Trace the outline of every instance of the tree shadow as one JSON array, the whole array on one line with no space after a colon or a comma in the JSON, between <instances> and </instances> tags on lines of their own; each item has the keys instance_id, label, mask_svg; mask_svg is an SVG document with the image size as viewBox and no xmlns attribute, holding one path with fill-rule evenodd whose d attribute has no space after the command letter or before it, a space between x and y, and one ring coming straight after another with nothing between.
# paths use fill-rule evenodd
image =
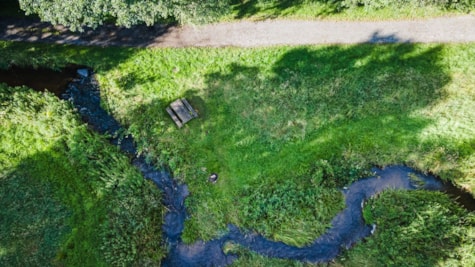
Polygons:
<instances>
[{"instance_id":1,"label":"tree shadow","mask_svg":"<svg viewBox=\"0 0 475 267\"><path fill-rule=\"evenodd\" d=\"M230 190L235 195L233 204L239 206L239 198L244 197L242 187L252 190L254 186L296 177L296 173L317 160L328 160L335 168L335 186L343 186L360 177L362 171L373 165L407 163L407 156L420 142L418 134L433 122L430 118L414 115L420 110L437 104L446 97L445 86L452 80L441 62L443 46L437 45L422 45L407 43L396 35L387 36L375 32L368 42L376 43L396 40L399 44L305 47L265 49L261 52L275 55L276 59L261 57L270 64L252 63L256 59L239 58L217 71L205 75L205 89L190 89L178 97L186 97L199 112L201 116L180 130L169 130L173 122L164 111L168 100L155 99L132 112L130 118L141 137L144 145L162 142L162 149L177 149L182 165L194 165L195 169L206 167L207 171L217 171L223 178L219 182L239 185ZM190 192L202 201L207 199L201 195L208 193L214 194L213 205L223 202L231 205L203 181L189 179ZM227 223L226 219L213 214L208 223L218 229ZM229 211L224 207L220 212L225 213ZM198 210L199 203L193 207Z\"/></svg>"},{"instance_id":2,"label":"tree shadow","mask_svg":"<svg viewBox=\"0 0 475 267\"><path fill-rule=\"evenodd\" d=\"M273 1L251 0L234 0L232 4L233 8L236 12L235 19L240 19L252 17L260 13L261 12L265 12L266 16L264 19L276 18L284 14L293 8L297 8L305 4L306 0L291 0ZM337 3L333 1L319 0L314 1L322 3L319 10L316 14L318 16L325 16L337 13L341 11Z\"/></svg>"},{"instance_id":3,"label":"tree shadow","mask_svg":"<svg viewBox=\"0 0 475 267\"><path fill-rule=\"evenodd\" d=\"M62 240L66 233L70 232L71 230L67 222L71 214L64 205L53 196L55 191L50 184L43 181L39 181L33 174L26 171L20 171L18 169L12 173L0 174L0 202L2 209L0 212L0 247L2 251L0 258L0 263L5 266L12 265L42 265L50 263L55 256ZM22 167L33 167L24 161L19 165ZM9 171L5 169L1 171Z\"/></svg>"},{"instance_id":4,"label":"tree shadow","mask_svg":"<svg viewBox=\"0 0 475 267\"><path fill-rule=\"evenodd\" d=\"M177 24L173 23L161 24L158 23L152 26L140 25L133 26L129 28L115 25L111 23L106 23L94 29L86 27L82 32L72 32L66 27L59 25L55 26L46 22L42 22L37 18L7 18L0 19L0 32L3 32L2 36L2 40L32 42L66 44L89 46L112 46L135 47L146 47L155 42L157 38L166 34Z\"/></svg>"},{"instance_id":5,"label":"tree shadow","mask_svg":"<svg viewBox=\"0 0 475 267\"><path fill-rule=\"evenodd\" d=\"M395 34L391 34L385 35L381 34L380 31L377 31L373 33L367 42L368 43L374 44L393 43L411 43L414 42L410 39L402 39Z\"/></svg>"},{"instance_id":6,"label":"tree shadow","mask_svg":"<svg viewBox=\"0 0 475 267\"><path fill-rule=\"evenodd\" d=\"M207 91L209 101L215 101L233 110L232 115L239 115L235 118L242 121L249 120L249 126L264 134L263 128L271 131L272 138L289 140L293 139L290 133L304 126L298 120L306 121L306 128L321 129L324 125L343 123L340 127L349 127L346 123L356 124L359 120L372 117L383 125L393 116L409 116L413 111L431 104L433 100L439 99L444 95L443 87L451 78L436 64L442 47L435 46L424 49L409 44L384 46L364 45L347 47L335 46L319 48L302 47L293 49L287 52L273 65L271 77L255 78L262 76L258 68L245 66L235 63L230 66L231 71L227 74L215 73L209 74L207 83L211 85ZM247 110L241 110L245 105ZM285 136L287 131L291 136Z\"/></svg>"},{"instance_id":7,"label":"tree shadow","mask_svg":"<svg viewBox=\"0 0 475 267\"><path fill-rule=\"evenodd\" d=\"M18 42L6 42L1 44L2 54L3 57L0 60L0 68L7 69L11 66L30 67L34 69L43 68L47 67L54 70L59 70L70 65L87 66L91 68L96 72L107 71L125 61L136 53L138 53L137 49L130 48L116 47L100 48L102 47L91 47L68 45L54 45L38 43Z\"/></svg>"}]
</instances>

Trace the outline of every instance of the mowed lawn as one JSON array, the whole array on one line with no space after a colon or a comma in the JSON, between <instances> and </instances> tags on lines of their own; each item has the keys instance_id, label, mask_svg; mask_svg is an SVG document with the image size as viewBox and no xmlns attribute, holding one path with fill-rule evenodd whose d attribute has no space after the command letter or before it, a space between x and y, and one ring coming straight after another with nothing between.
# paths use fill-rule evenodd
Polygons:
<instances>
[{"instance_id":1,"label":"mowed lawn","mask_svg":"<svg viewBox=\"0 0 475 267\"><path fill-rule=\"evenodd\" d=\"M310 242L324 232L332 217L344 207L339 189L355 180L370 175L370 167L392 164L405 164L437 175L474 193L475 187L475 67L471 61L475 56L475 46L471 44L451 45L423 45L415 44L279 47L251 49L229 48L151 49L94 48L4 43L0 46L6 56L0 62L3 67L9 64L62 66L68 63L86 64L94 68L101 86L103 106L124 124L134 136L140 150L152 162L169 164L177 179L188 184L192 195L186 200L190 217L187 221L183 238L187 242L211 239L226 231L226 224L233 223L243 228L254 229L273 239L301 246ZM179 97L186 97L200 116L179 130L165 111L167 105ZM438 216L458 225L463 236L473 230L473 225L464 220L454 221L451 209L441 209ZM217 173L220 177L215 185L206 180L211 173ZM447 207L451 201L442 201L440 205ZM428 193L426 202L435 198ZM403 238L394 241L405 243ZM463 239L463 245L471 239Z\"/></svg>"}]
</instances>

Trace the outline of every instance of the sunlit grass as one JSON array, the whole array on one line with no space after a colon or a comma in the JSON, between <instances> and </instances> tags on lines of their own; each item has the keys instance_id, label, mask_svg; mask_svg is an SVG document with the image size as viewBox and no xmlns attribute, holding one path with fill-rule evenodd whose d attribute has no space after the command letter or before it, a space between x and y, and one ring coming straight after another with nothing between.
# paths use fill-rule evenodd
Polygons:
<instances>
[{"instance_id":1,"label":"sunlit grass","mask_svg":"<svg viewBox=\"0 0 475 267\"><path fill-rule=\"evenodd\" d=\"M338 261L345 266L374 266L385 265L408 266L472 266L475 262L475 248L473 244L474 239L475 219L474 213L468 213L440 192L411 191L394 191L383 193L366 204L365 213L371 214L372 220L368 223L375 223L377 227L374 235L365 242L359 244L352 249L347 251Z\"/></svg>"},{"instance_id":2,"label":"sunlit grass","mask_svg":"<svg viewBox=\"0 0 475 267\"><path fill-rule=\"evenodd\" d=\"M257 20L276 19L310 19L346 21L372 21L413 19L430 18L442 16L446 16L466 14L466 10L447 9L443 7L434 5L412 4L406 2L401 4L396 1L389 3L385 2L385 8L370 8L363 6L358 6L344 7L337 1L272 1L248 0L244 1L237 1L232 7L232 11L221 19L228 21L239 19Z\"/></svg>"},{"instance_id":3,"label":"sunlit grass","mask_svg":"<svg viewBox=\"0 0 475 267\"><path fill-rule=\"evenodd\" d=\"M188 201L191 217L185 230L185 240L208 239L225 230L228 222L252 227L240 211L250 204L243 201L261 186L268 188L289 179L298 183L308 183L308 171L317 160L328 160L335 170L335 183L341 186L358 177L372 165L405 163L465 184L470 180L471 168L465 168L465 158L460 158L458 143L467 144L460 135L470 136L475 126L468 117L473 111L470 105L464 105L465 109L446 107L453 101L460 103L469 101L472 68L466 59L453 62L452 58L473 55L473 46L401 45L373 46L358 46L246 49L188 49L142 50L110 72L100 76L111 111L127 124L152 160L159 159L170 164L177 177L189 183L192 194ZM165 106L176 98L185 96L200 112L200 118L191 122L184 129L177 129L164 111ZM431 128L449 118L454 123L465 127L449 127L435 131ZM207 184L207 176L213 172L219 173L220 179L216 185ZM268 235L291 243L302 244L306 241L288 240L276 231ZM295 224L290 221L281 225L284 232L289 232ZM338 209L334 209L322 222L328 222ZM467 155L473 155L473 148L463 146ZM318 228L310 236L318 236L325 228ZM453 88L468 87L463 94ZM444 112L433 112L440 107Z\"/></svg>"},{"instance_id":4,"label":"sunlit grass","mask_svg":"<svg viewBox=\"0 0 475 267\"><path fill-rule=\"evenodd\" d=\"M27 64L26 56L39 64L60 65L67 61L89 65L96 69L101 86L103 105L128 128L138 143L139 148L150 161L168 163L176 178L187 183L191 192L186 204L191 218L187 221L183 238L188 242L213 238L225 232L228 222L246 228L257 229L270 238L297 245L305 245L325 230L334 214L341 210L341 196L337 189L367 175L372 165L405 164L439 175L474 192L475 149L471 136L475 136L473 75L475 68L470 59L475 57L475 46L471 44L452 45L420 44L284 47L245 49L232 48L146 49L120 49L78 48L79 53L72 53L74 47L1 43L7 56L0 64L4 67L11 59ZM167 105L178 97L186 97L201 115L181 129L177 128L164 110ZM303 203L307 196L320 196L314 199L315 205L300 204L301 214L293 215L290 203ZM213 171L219 174L218 183L210 184L206 180ZM304 196L282 194L284 185L289 187L291 192L306 192ZM256 221L250 211L261 212L263 218ZM461 226L464 232L471 227ZM23 56L17 51L28 51ZM317 191L304 191L309 188Z\"/></svg>"}]
</instances>

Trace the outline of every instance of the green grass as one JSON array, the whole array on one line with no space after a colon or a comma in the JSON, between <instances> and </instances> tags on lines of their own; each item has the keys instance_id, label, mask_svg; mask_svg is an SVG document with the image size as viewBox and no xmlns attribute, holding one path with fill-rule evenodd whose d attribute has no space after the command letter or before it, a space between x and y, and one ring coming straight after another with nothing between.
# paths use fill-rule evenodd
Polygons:
<instances>
[{"instance_id":1,"label":"green grass","mask_svg":"<svg viewBox=\"0 0 475 267\"><path fill-rule=\"evenodd\" d=\"M393 20L408 19L429 18L433 17L465 14L473 11L474 7L470 8L461 4L457 5L456 4L449 8L430 4L425 5L420 1L406 1L406 3L401 3L401 1L376 1L369 6L349 4L343 4L344 1L295 0L244 0L240 1L233 1L232 11L222 19L230 21L238 19L260 20L271 19L321 19L350 21L371 20Z\"/></svg>"},{"instance_id":2,"label":"green grass","mask_svg":"<svg viewBox=\"0 0 475 267\"><path fill-rule=\"evenodd\" d=\"M159 264L164 252L161 235L162 208L158 189L151 183L145 181L129 163L127 158L119 153L118 149L109 145L106 139L90 133L78 119L69 105L49 93L43 94L24 88L10 88L0 83L0 167L0 203L2 207L0 224L0 266L47 266L51 265L92 266Z\"/></svg>"},{"instance_id":3,"label":"green grass","mask_svg":"<svg viewBox=\"0 0 475 267\"><path fill-rule=\"evenodd\" d=\"M362 46L347 46L250 49L225 49L143 50L101 78L111 111L125 123L131 125L130 130L140 141L143 149L154 159L158 158L170 164L178 176L189 184L193 195L187 200L192 217L187 223L185 234L186 240L208 239L218 234L229 222L249 226L255 221L245 216L242 211L257 209L262 203L249 200L257 188L269 189L263 200L289 179L294 183L312 184L310 170L315 162L325 160L332 169L332 175L324 175L330 185L342 186L357 178L372 164L379 165L405 163L440 175L445 179L453 179L473 191L471 160L473 149L471 136L474 130L471 93L472 67L463 57L470 58L474 51L473 46L399 45ZM177 130L163 111L167 103L181 96L187 97L200 113L200 117L183 129ZM303 216L278 224L282 229L269 235L277 239L283 232L294 232L302 226L294 222L305 220ZM220 179L217 185L207 184L206 177L212 172L219 173ZM338 209L335 205L325 218L320 218L322 222L328 222ZM285 237L286 242L304 244L305 240L289 240ZM311 236L317 236L324 228L312 231ZM443 127L449 118L454 127ZM272 229L272 221L266 221L267 226Z\"/></svg>"},{"instance_id":4,"label":"green grass","mask_svg":"<svg viewBox=\"0 0 475 267\"><path fill-rule=\"evenodd\" d=\"M2 42L4 56L0 61L0 67L11 63L61 66L68 62L87 64L96 70L102 89L103 105L129 129L138 142L139 148L153 162L165 162L170 165L176 177L189 185L191 196L186 200L191 218L186 223L184 238L187 242L215 237L226 230L226 224L233 223L245 228L257 229L270 238L297 245L305 245L324 231L332 218L343 207L338 188L367 175L371 165L405 164L433 173L474 193L475 153L475 102L475 67L471 61L475 54L474 44L440 45L405 44L259 48L249 49L229 48L149 49L91 48L25 44ZM177 129L164 110L167 105L178 97L186 97L201 115L181 129ZM217 184L209 184L206 177L213 172L220 174ZM469 233L473 227L459 223L460 231ZM462 256L464 248L447 245ZM389 253L381 248L380 253Z\"/></svg>"},{"instance_id":5,"label":"green grass","mask_svg":"<svg viewBox=\"0 0 475 267\"><path fill-rule=\"evenodd\" d=\"M370 213L373 218L372 222L377 224L375 235L351 249L339 258L339 263L345 266L380 266L384 265L397 266L472 266L475 262L475 214L467 212L457 205L446 196L438 192L413 191L413 192L394 191L383 193L377 198L370 201L365 208L366 213Z\"/></svg>"}]
</instances>

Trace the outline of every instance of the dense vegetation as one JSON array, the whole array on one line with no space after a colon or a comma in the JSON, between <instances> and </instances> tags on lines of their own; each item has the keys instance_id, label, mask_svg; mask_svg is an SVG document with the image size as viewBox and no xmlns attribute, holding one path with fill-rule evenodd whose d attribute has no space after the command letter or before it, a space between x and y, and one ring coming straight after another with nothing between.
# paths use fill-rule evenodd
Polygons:
<instances>
[{"instance_id":1,"label":"dense vegetation","mask_svg":"<svg viewBox=\"0 0 475 267\"><path fill-rule=\"evenodd\" d=\"M447 196L437 192L431 192L417 191L413 192L395 191L388 191L368 203L365 208L366 219L368 223L376 223L377 227L376 234L364 243L355 247L342 257L341 262L350 266L380 266L384 265L399 266L472 266L475 262L475 213L470 213L453 203Z\"/></svg>"},{"instance_id":2,"label":"dense vegetation","mask_svg":"<svg viewBox=\"0 0 475 267\"><path fill-rule=\"evenodd\" d=\"M475 7L475 2L470 0L330 0L208 0L199 2L187 0L171 1L118 1L102 0L98 1L2 0L0 4L0 16L24 16L24 13L38 15L42 20L58 24L68 25L73 29L81 30L84 26L95 27L104 23L115 23L119 25L130 26L138 24L152 25L157 22L200 23L223 20L248 19L256 20L274 18L312 19L323 18L345 20L392 19L430 17L451 14L459 14L473 11Z\"/></svg>"},{"instance_id":3,"label":"dense vegetation","mask_svg":"<svg viewBox=\"0 0 475 267\"><path fill-rule=\"evenodd\" d=\"M266 236L292 244L304 245L324 231L331 219L343 207L338 188L367 175L371 165L405 164L436 174L474 192L475 148L474 144L475 124L474 66L475 46L470 44L452 45L423 45L415 44L285 47L250 49L225 48L155 49L91 48L0 42L3 55L0 66L12 64L61 67L67 63L86 64L95 69L102 88L103 104L136 138L140 150L153 162L167 162L177 178L189 184L191 195L187 201L191 217L186 224L184 237L189 243L199 238L210 239L225 231L227 222L262 231ZM395 264L405 260L416 265L427 259L437 264L446 256L452 265L473 264L473 231L474 225L469 214L455 207L453 202L428 192L385 193L369 205L375 209L364 213L380 225L374 243L361 244L369 249L359 249L339 261L346 263L360 262L368 253L392 259ZM163 109L177 97L186 97L201 115L181 129L177 129ZM412 235L419 247L422 240L441 249L437 255L430 250L418 259L405 250L406 242ZM271 260L233 247L245 256L236 265L263 264L288 265L287 261ZM405 203L413 213L401 215L398 222L382 214L398 214L392 209ZM219 181L213 185L206 181L211 172L219 173ZM404 233L397 224L410 224L414 220L414 227ZM436 214L440 220L427 219L424 214ZM413 228L422 232L422 237L414 236ZM447 237L441 243L437 237L440 233ZM397 237L383 231L399 231ZM432 223L441 226L440 230L434 230ZM402 259L393 259L391 255L400 255ZM385 241L393 246L381 247ZM420 203L433 203L427 207Z\"/></svg>"},{"instance_id":4,"label":"dense vegetation","mask_svg":"<svg viewBox=\"0 0 475 267\"><path fill-rule=\"evenodd\" d=\"M26 88L10 88L0 83L0 200L0 266L47 266L51 265L88 266L159 264L164 252L161 236L162 209L159 191L153 184L146 182L136 170L129 165L127 158L118 153L118 149L109 145L105 138L92 134L78 119L69 105L49 93L38 93Z\"/></svg>"},{"instance_id":5,"label":"dense vegetation","mask_svg":"<svg viewBox=\"0 0 475 267\"><path fill-rule=\"evenodd\" d=\"M82 27L95 27L109 21L113 21L118 25L130 27L132 25L143 24L152 25L156 22L169 20L181 23L194 22L206 22L219 16L225 9L228 5L227 0L202 0L198 2L190 0L172 0L150 1L105 0L85 1L38 0L19 0L20 8L28 14L38 14L42 20L51 22L53 24L60 24L70 26L72 30L82 29Z\"/></svg>"}]
</instances>

